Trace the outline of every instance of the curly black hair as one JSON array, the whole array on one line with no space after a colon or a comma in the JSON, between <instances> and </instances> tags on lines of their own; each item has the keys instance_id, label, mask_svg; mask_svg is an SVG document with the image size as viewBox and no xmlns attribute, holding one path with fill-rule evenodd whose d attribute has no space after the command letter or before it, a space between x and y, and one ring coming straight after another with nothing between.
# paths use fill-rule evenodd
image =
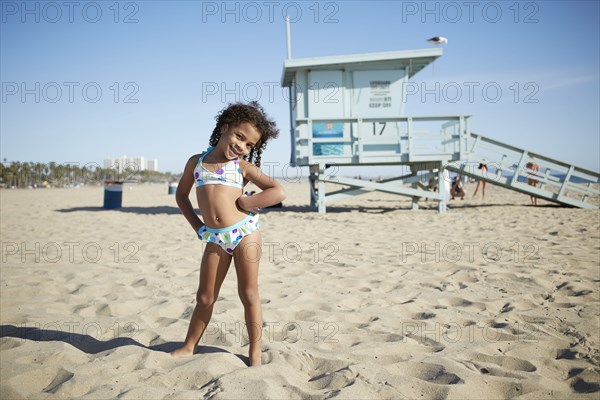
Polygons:
<instances>
[{"instance_id":1,"label":"curly black hair","mask_svg":"<svg viewBox=\"0 0 600 400\"><path fill-rule=\"evenodd\" d=\"M275 122L267 116L261 105L256 101L252 101L247 104L241 102L231 103L218 114L215 118L217 122L215 127L209 140L209 145L214 147L220 141L222 125L235 126L245 122L252 124L260 133L261 137L248 154L244 156L245 160L259 167L260 167L262 153L265 148L268 141L278 136L279 132Z\"/></svg>"}]
</instances>

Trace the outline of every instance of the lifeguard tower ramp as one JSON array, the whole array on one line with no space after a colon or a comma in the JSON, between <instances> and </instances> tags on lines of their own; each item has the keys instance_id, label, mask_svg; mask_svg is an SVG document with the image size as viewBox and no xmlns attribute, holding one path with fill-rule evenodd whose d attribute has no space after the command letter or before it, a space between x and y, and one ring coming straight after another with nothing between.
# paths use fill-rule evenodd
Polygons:
<instances>
[{"instance_id":1,"label":"lifeguard tower ramp","mask_svg":"<svg viewBox=\"0 0 600 400\"><path fill-rule=\"evenodd\" d=\"M289 59L285 61L281 80L282 86L290 88L291 150L291 165L308 166L310 173L311 207L325 213L327 204L340 199L376 190L412 197L413 210L418 208L419 199L433 199L438 201L438 211L445 212L451 171L561 204L585 208L598 208L598 173L533 153L471 132L468 115L434 116L403 116L406 99L406 81L443 54L441 48L300 59ZM337 176L343 166L408 165L410 173L382 181L374 182ZM331 193L325 194L325 181L349 187ZM488 164L488 172L484 174L476 168L479 163ZM539 166L539 172L526 167L531 160ZM534 178L539 183L535 187L527 184L526 178ZM433 186L439 186L440 190L432 191Z\"/></svg>"},{"instance_id":2,"label":"lifeguard tower ramp","mask_svg":"<svg viewBox=\"0 0 600 400\"><path fill-rule=\"evenodd\" d=\"M471 177L556 203L581 208L598 209L600 204L599 177L598 173L501 142L469 131L462 139L459 135L453 135L444 143L453 145L458 154L458 160L448 163L445 168L460 175ZM482 172L477 166L481 163L486 163L488 171ZM535 187L527 182L535 183Z\"/></svg>"}]
</instances>

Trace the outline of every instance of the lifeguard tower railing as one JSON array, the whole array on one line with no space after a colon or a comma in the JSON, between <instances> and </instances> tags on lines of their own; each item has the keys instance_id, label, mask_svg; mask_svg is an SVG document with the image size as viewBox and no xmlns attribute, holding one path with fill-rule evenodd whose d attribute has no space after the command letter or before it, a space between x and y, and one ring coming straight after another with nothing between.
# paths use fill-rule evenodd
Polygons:
<instances>
[{"instance_id":1,"label":"lifeguard tower railing","mask_svg":"<svg viewBox=\"0 0 600 400\"><path fill-rule=\"evenodd\" d=\"M376 190L412 197L414 208L418 208L418 201L422 198L437 199L439 212L445 212L447 200L447 192L450 182L449 172L482 180L523 193L566 205L584 208L598 208L600 202L599 173L547 157L471 132L468 115L449 116L412 116L392 118L340 118L330 119L300 118L296 120L295 159L298 166L310 166L311 206L325 213L326 203ZM341 176L339 166L410 165L410 174L376 182L360 180ZM325 193L324 182L340 184L349 187L338 191ZM331 131L339 134L314 136L313 132L327 132L327 127L334 127ZM489 168L484 174L477 167L482 162ZM526 179L535 179L537 186L529 185ZM529 163L535 163L539 170L528 168Z\"/></svg>"},{"instance_id":2,"label":"lifeguard tower railing","mask_svg":"<svg viewBox=\"0 0 600 400\"><path fill-rule=\"evenodd\" d=\"M301 134L296 136L296 162L300 165L306 166L323 162L332 163L339 165L365 165L408 163L436 161L450 161L461 157L461 153L466 151L468 127L469 116L411 116L413 117L375 118L297 119L297 132L307 132L304 138ZM349 132L348 137L312 137L314 123L331 124L329 125L343 124L343 131ZM427 124L433 122L440 126L437 132L433 132ZM395 125L395 134L383 133L391 130L388 125ZM307 129L300 129L303 124L307 124Z\"/></svg>"}]
</instances>

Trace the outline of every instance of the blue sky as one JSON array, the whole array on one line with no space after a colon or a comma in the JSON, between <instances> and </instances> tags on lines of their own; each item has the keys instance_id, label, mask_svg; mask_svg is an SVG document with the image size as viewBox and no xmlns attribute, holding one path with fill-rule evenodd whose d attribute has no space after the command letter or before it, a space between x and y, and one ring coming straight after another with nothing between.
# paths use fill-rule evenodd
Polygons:
<instances>
[{"instance_id":1,"label":"blue sky","mask_svg":"<svg viewBox=\"0 0 600 400\"><path fill-rule=\"evenodd\" d=\"M0 158L14 161L102 163L103 158L124 155L158 158L160 171L181 172L188 157L205 149L214 124L214 115L230 101L258 99L278 124L282 135L267 148L262 160L284 164L289 161L289 117L285 91L278 85L286 52L284 9L291 15L293 58L428 48L427 38L438 35L450 38L442 57L414 77L412 82L430 89L440 84L439 102L431 95L422 98L420 93L408 97L404 115L472 114L472 131L536 152L597 171L600 167L599 5L598 1L450 2L395 1L221 2L178 1L94 2L18 2L2 1L0 76L2 83ZM489 83L502 89L502 95L494 102L481 88ZM459 101L454 101L456 91L443 92L442 88L464 88ZM467 82L479 83L469 100ZM206 89L218 87L217 94Z\"/></svg>"}]
</instances>

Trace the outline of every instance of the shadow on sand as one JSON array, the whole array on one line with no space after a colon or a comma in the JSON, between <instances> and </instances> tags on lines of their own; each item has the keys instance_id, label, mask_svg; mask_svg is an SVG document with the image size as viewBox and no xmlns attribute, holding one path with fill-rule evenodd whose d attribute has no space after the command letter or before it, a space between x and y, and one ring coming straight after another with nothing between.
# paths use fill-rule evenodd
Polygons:
<instances>
[{"instance_id":1,"label":"shadow on sand","mask_svg":"<svg viewBox=\"0 0 600 400\"><path fill-rule=\"evenodd\" d=\"M124 207L107 210L102 207L77 207L62 209L58 209L55 211L66 213L83 211L84 212L111 211L147 215L157 215L161 214L170 215L180 215L181 212L178 207L166 206L154 206L150 207ZM410 207L400 207L396 205L366 205L357 206L327 206L326 213L346 213L350 212L373 213L385 213L402 210L405 211L411 211ZM452 200L448 205L448 210L457 209L478 208L501 207L524 207L547 208L571 208L564 205L554 204L546 204L535 206L528 204L496 203L461 203L461 200ZM283 213L287 212L310 213L318 212L307 205L295 205L293 206L285 206L281 208L266 208L261 210L260 213ZM420 210L427 211L437 211L437 204L432 203L430 204L421 204ZM387 202L396 203L394 200L378 200L377 203Z\"/></svg>"},{"instance_id":2,"label":"shadow on sand","mask_svg":"<svg viewBox=\"0 0 600 400\"><path fill-rule=\"evenodd\" d=\"M150 215L156 215L160 214L175 215L181 214L180 208L169 206L155 206L151 207L124 207L112 209L105 209L102 207L77 207L62 209L58 209L54 211L56 211L65 213L82 211L86 212L109 211L114 211L126 213L130 213Z\"/></svg>"},{"instance_id":3,"label":"shadow on sand","mask_svg":"<svg viewBox=\"0 0 600 400\"><path fill-rule=\"evenodd\" d=\"M105 341L98 340L92 336L85 334L46 329L42 329L35 327L22 327L11 325L0 325L0 342L4 342L6 338L10 337L30 340L39 342L54 341L60 341L68 344L88 354L96 354L124 346L135 346L144 348L153 351L168 353L180 347L184 343L180 342L167 342L150 346L146 346L131 338L121 337ZM197 346L195 354L222 353L227 353L231 354L231 352L212 346ZM249 357L239 354L234 354L247 365L249 365Z\"/></svg>"}]
</instances>

